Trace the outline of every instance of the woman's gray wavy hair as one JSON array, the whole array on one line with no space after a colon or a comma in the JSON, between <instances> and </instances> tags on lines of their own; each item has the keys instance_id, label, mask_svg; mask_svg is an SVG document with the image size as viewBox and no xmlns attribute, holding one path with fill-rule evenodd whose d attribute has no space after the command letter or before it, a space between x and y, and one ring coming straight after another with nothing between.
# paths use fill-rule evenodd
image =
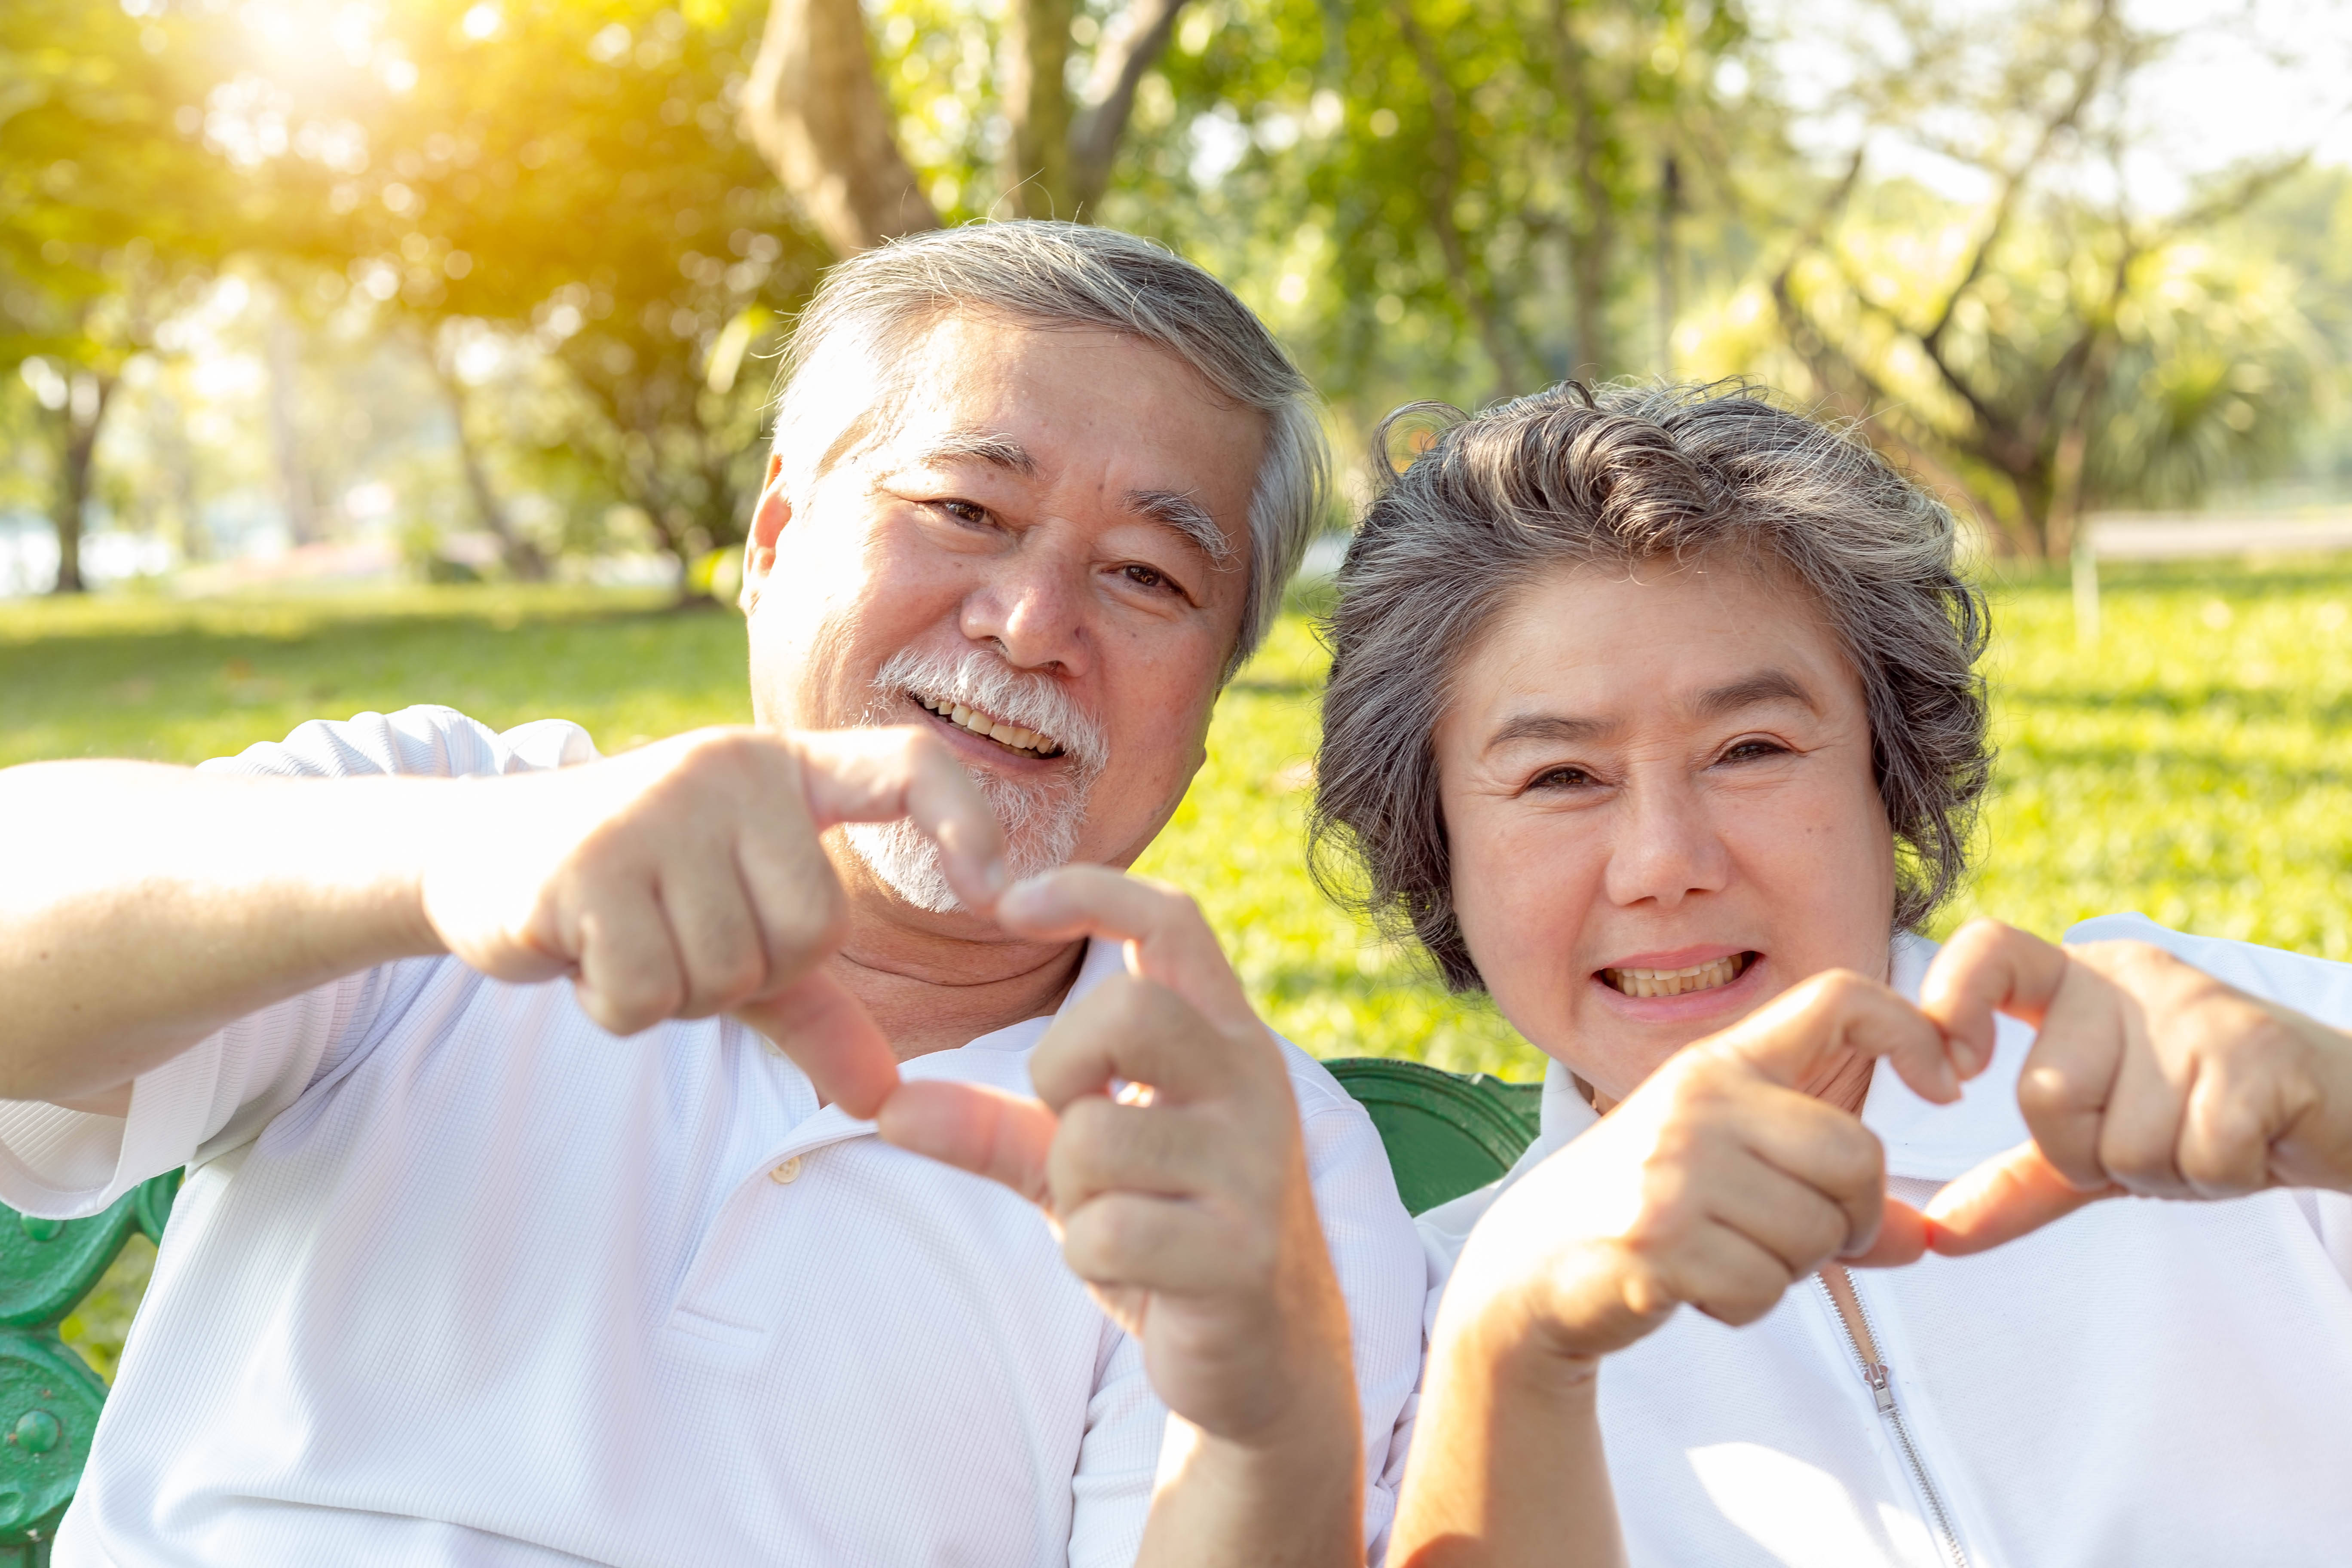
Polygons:
<instances>
[{"instance_id":1,"label":"woman's gray wavy hair","mask_svg":"<svg viewBox=\"0 0 2352 1568\"><path fill-rule=\"evenodd\" d=\"M899 368L919 336L950 310L991 312L1043 328L1091 328L1126 334L1171 353L1189 365L1216 395L1264 416L1267 426L1250 508L1250 573L1239 637L1223 670L1228 679L1255 649L1280 607L1283 591L1329 510L1329 458L1311 384L1253 311L1210 273L1153 241L1116 230L1050 219L979 223L895 239L835 266L798 321L784 349L772 448L801 489L845 458L887 437L908 390Z\"/></svg>"},{"instance_id":2,"label":"woman's gray wavy hair","mask_svg":"<svg viewBox=\"0 0 2352 1568\"><path fill-rule=\"evenodd\" d=\"M1899 850L1895 926L1916 927L1954 890L1965 872L1976 808L1990 774L1985 689L1975 668L1989 634L1983 598L1956 570L1956 528L1948 508L1852 434L1785 409L1748 383L1563 385L1469 416L1440 405L1416 405L1389 416L1375 441L1376 458L1391 476L1359 527L1339 576L1337 605L1324 626L1334 658L1326 693L1311 829L1314 874L1328 894L1425 947L1454 990L1481 984L1454 912L1433 738L1457 670L1496 613L1516 591L1571 563L1620 571L1642 563L1732 554L1804 584L1823 609L1865 692L1877 785ZM1400 423L1431 428L1431 443L1399 474L1385 458Z\"/></svg>"}]
</instances>

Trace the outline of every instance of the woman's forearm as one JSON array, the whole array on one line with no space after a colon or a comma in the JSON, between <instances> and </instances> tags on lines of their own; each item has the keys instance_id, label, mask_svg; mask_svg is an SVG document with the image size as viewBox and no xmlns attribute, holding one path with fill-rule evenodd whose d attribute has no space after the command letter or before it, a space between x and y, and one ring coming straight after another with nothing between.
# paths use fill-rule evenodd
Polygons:
<instances>
[{"instance_id":1,"label":"woman's forearm","mask_svg":"<svg viewBox=\"0 0 2352 1568\"><path fill-rule=\"evenodd\" d=\"M1389 1563L1395 1568L1614 1568L1625 1560L1605 1462L1597 1413L1598 1360L1565 1358L1506 1322L1449 1320L1442 1311L1429 1361Z\"/></svg>"},{"instance_id":2,"label":"woman's forearm","mask_svg":"<svg viewBox=\"0 0 2352 1568\"><path fill-rule=\"evenodd\" d=\"M1351 1382L1319 1401L1302 1403L1284 1430L1247 1446L1218 1438L1174 1417L1138 1568L1215 1568L1242 1563L1256 1568L1360 1568L1363 1562L1363 1461L1358 1411Z\"/></svg>"},{"instance_id":3,"label":"woman's forearm","mask_svg":"<svg viewBox=\"0 0 2352 1568\"><path fill-rule=\"evenodd\" d=\"M421 847L446 784L428 780L285 780L217 775L132 762L29 763L0 773L0 1099L100 1100L235 1017L373 963L439 949L416 894Z\"/></svg>"}]
</instances>

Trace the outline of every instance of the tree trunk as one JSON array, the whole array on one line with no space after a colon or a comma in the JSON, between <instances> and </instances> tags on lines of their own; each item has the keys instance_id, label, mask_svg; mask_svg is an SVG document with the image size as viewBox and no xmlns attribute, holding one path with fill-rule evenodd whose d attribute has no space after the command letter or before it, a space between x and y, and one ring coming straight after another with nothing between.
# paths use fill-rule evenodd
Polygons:
<instances>
[{"instance_id":1,"label":"tree trunk","mask_svg":"<svg viewBox=\"0 0 2352 1568\"><path fill-rule=\"evenodd\" d=\"M1144 74L1166 49L1185 0L1130 0L1097 50L1087 105L1072 119L1068 132L1074 217L1083 217L1107 190L1118 144L1130 116L1135 95Z\"/></svg>"},{"instance_id":2,"label":"tree trunk","mask_svg":"<svg viewBox=\"0 0 2352 1568\"><path fill-rule=\"evenodd\" d=\"M1615 356L1606 316L1615 233L1613 205L1601 168L1604 132L1591 78L1591 56L1578 34L1574 5L1564 1L1554 8L1559 52L1559 89L1571 112L1570 167L1567 183L1578 195L1569 226L1571 322L1575 339L1570 371L1572 376L1599 380L1612 372Z\"/></svg>"},{"instance_id":3,"label":"tree trunk","mask_svg":"<svg viewBox=\"0 0 2352 1568\"><path fill-rule=\"evenodd\" d=\"M469 434L467 416L469 401L464 385L452 370L444 366L434 349L428 345L424 349L429 369L441 387L449 406L463 479L481 525L499 540L502 560L515 578L521 581L542 582L549 576L549 563L534 542L520 533L491 483L479 449Z\"/></svg>"},{"instance_id":4,"label":"tree trunk","mask_svg":"<svg viewBox=\"0 0 2352 1568\"><path fill-rule=\"evenodd\" d=\"M1656 289L1656 347L1657 374L1671 381L1675 373L1673 337L1678 313L1678 289L1679 276L1675 226L1681 205L1680 170L1675 157L1670 153L1662 160L1658 199L1655 265Z\"/></svg>"},{"instance_id":5,"label":"tree trunk","mask_svg":"<svg viewBox=\"0 0 2352 1568\"><path fill-rule=\"evenodd\" d=\"M324 533L294 411L299 393L297 382L299 350L295 327L283 300L273 301L267 338L268 371L268 416L279 479L280 495L293 544L318 542Z\"/></svg>"},{"instance_id":6,"label":"tree trunk","mask_svg":"<svg viewBox=\"0 0 2352 1568\"><path fill-rule=\"evenodd\" d=\"M1066 79L1073 0L1013 0L1006 12L1003 97L1009 132L1002 181L1008 205L1016 215L1036 218L1071 218L1076 215L1070 144L1071 109Z\"/></svg>"},{"instance_id":7,"label":"tree trunk","mask_svg":"<svg viewBox=\"0 0 2352 1568\"><path fill-rule=\"evenodd\" d=\"M66 595L88 591L81 566L81 546L92 478L94 452L104 415L115 384L112 377L80 372L72 378L72 389L60 414L59 470L53 503L53 523L58 548L58 567L52 593Z\"/></svg>"},{"instance_id":8,"label":"tree trunk","mask_svg":"<svg viewBox=\"0 0 2352 1568\"><path fill-rule=\"evenodd\" d=\"M751 137L836 254L845 258L895 237L937 227L940 219L895 140L889 108L877 81L859 0L774 0L747 89L743 115Z\"/></svg>"}]
</instances>

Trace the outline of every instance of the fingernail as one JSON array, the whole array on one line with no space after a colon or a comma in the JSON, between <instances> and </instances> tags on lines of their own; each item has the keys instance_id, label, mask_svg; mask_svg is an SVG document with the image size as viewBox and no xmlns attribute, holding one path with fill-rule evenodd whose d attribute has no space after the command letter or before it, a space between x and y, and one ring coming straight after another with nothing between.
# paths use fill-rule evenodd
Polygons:
<instances>
[{"instance_id":1,"label":"fingernail","mask_svg":"<svg viewBox=\"0 0 2352 1568\"><path fill-rule=\"evenodd\" d=\"M983 863L981 871L981 880L984 889L992 900L1001 900L1013 884L1012 875L1006 863L1002 858L992 858Z\"/></svg>"},{"instance_id":2,"label":"fingernail","mask_svg":"<svg viewBox=\"0 0 2352 1568\"><path fill-rule=\"evenodd\" d=\"M1000 914L1034 920L1044 918L1046 910L1038 905L1046 897L1043 875L1009 882L999 894L997 907Z\"/></svg>"}]
</instances>

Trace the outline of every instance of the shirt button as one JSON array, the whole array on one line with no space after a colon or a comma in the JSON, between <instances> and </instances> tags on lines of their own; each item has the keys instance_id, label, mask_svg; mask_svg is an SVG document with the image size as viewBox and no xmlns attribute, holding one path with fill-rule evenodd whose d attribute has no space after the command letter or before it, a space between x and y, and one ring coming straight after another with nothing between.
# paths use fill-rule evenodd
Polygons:
<instances>
[{"instance_id":1,"label":"shirt button","mask_svg":"<svg viewBox=\"0 0 2352 1568\"><path fill-rule=\"evenodd\" d=\"M803 1161L801 1156L795 1155L788 1158L770 1170L769 1174L771 1179L780 1184L788 1184L797 1180L803 1170Z\"/></svg>"}]
</instances>

